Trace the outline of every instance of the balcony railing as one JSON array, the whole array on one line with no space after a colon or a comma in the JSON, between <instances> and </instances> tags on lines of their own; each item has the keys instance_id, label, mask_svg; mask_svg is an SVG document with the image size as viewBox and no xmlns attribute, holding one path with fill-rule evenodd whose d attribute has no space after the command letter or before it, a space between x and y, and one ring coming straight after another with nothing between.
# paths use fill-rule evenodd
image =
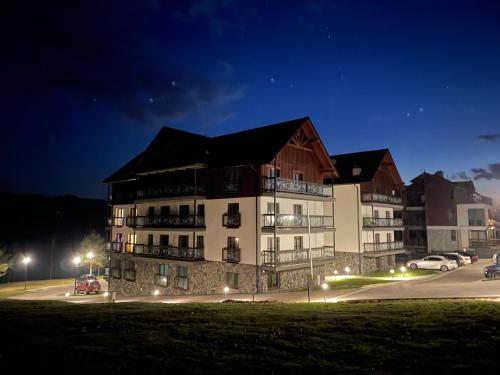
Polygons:
<instances>
[{"instance_id":1,"label":"balcony railing","mask_svg":"<svg viewBox=\"0 0 500 375\"><path fill-rule=\"evenodd\" d=\"M125 252L128 253L132 253L134 252L134 248L135 244L133 243L125 243Z\"/></svg>"},{"instance_id":2,"label":"balcony railing","mask_svg":"<svg viewBox=\"0 0 500 375\"><path fill-rule=\"evenodd\" d=\"M168 283L168 276L166 275L155 275L154 284L158 286L166 287Z\"/></svg>"},{"instance_id":3,"label":"balcony railing","mask_svg":"<svg viewBox=\"0 0 500 375\"><path fill-rule=\"evenodd\" d=\"M240 185L239 181L225 181L224 184L224 191L227 192L232 193L236 193L240 191Z\"/></svg>"},{"instance_id":4,"label":"balcony railing","mask_svg":"<svg viewBox=\"0 0 500 375\"><path fill-rule=\"evenodd\" d=\"M113 226L122 227L124 223L124 217L114 217L112 218Z\"/></svg>"},{"instance_id":5,"label":"balcony railing","mask_svg":"<svg viewBox=\"0 0 500 375\"><path fill-rule=\"evenodd\" d=\"M376 252L385 251L398 250L402 250L404 247L403 241L395 241L395 242L373 243L366 243L364 244L364 248L365 252Z\"/></svg>"},{"instance_id":6,"label":"balcony railing","mask_svg":"<svg viewBox=\"0 0 500 375\"><path fill-rule=\"evenodd\" d=\"M151 228L197 228L195 227L201 228L205 227L205 216L197 215L167 215L165 216L159 215L153 216L128 216L126 222L128 227Z\"/></svg>"},{"instance_id":7,"label":"balcony railing","mask_svg":"<svg viewBox=\"0 0 500 375\"><path fill-rule=\"evenodd\" d=\"M136 244L134 250L134 255L138 256L160 258L170 259L187 260L193 261L196 260L204 260L204 249L202 248L179 247L169 246L150 245L144 244Z\"/></svg>"},{"instance_id":8,"label":"balcony railing","mask_svg":"<svg viewBox=\"0 0 500 375\"><path fill-rule=\"evenodd\" d=\"M363 226L366 227L402 227L403 225L403 220L400 218L380 218L364 217L363 220Z\"/></svg>"},{"instance_id":9,"label":"balcony railing","mask_svg":"<svg viewBox=\"0 0 500 375\"><path fill-rule=\"evenodd\" d=\"M276 253L272 250L262 251L262 263L265 265L282 265L297 264L304 263L310 261L309 254L309 249L295 249L293 250L281 250ZM334 257L335 254L334 247L324 246L326 247L319 247L311 249L311 253L312 259L320 259L325 258Z\"/></svg>"},{"instance_id":10,"label":"balcony railing","mask_svg":"<svg viewBox=\"0 0 500 375\"><path fill-rule=\"evenodd\" d=\"M123 248L123 243L121 242L116 242L116 241L111 243L111 251L118 253L122 252Z\"/></svg>"},{"instance_id":11,"label":"balcony railing","mask_svg":"<svg viewBox=\"0 0 500 375\"><path fill-rule=\"evenodd\" d=\"M240 248L223 248L222 251L222 260L226 262L231 262L236 263L240 262L240 258L241 250Z\"/></svg>"},{"instance_id":12,"label":"balcony railing","mask_svg":"<svg viewBox=\"0 0 500 375\"><path fill-rule=\"evenodd\" d=\"M205 186L201 185L197 185L195 190L195 186L191 184L176 184L174 185L158 186L154 187L144 188L139 188L136 193L137 199L158 198L160 197L179 196L205 195Z\"/></svg>"},{"instance_id":13,"label":"balcony railing","mask_svg":"<svg viewBox=\"0 0 500 375\"><path fill-rule=\"evenodd\" d=\"M302 181L286 179L277 177L276 180L276 191L283 192L302 194L322 196L331 196L331 187L329 186L317 183ZM275 191L275 177L263 177L263 190L267 192Z\"/></svg>"},{"instance_id":14,"label":"balcony railing","mask_svg":"<svg viewBox=\"0 0 500 375\"><path fill-rule=\"evenodd\" d=\"M128 281L132 281L132 282L136 280L136 271L134 270L124 270L123 273L123 278Z\"/></svg>"},{"instance_id":15,"label":"balcony railing","mask_svg":"<svg viewBox=\"0 0 500 375\"><path fill-rule=\"evenodd\" d=\"M112 267L110 270L110 274L112 278L117 279L121 279L121 269L118 267Z\"/></svg>"},{"instance_id":16,"label":"balcony railing","mask_svg":"<svg viewBox=\"0 0 500 375\"><path fill-rule=\"evenodd\" d=\"M373 193L363 193L362 196L362 202L373 202L384 203L400 205L402 204L402 198L399 196L395 196L383 194Z\"/></svg>"},{"instance_id":17,"label":"balcony railing","mask_svg":"<svg viewBox=\"0 0 500 375\"><path fill-rule=\"evenodd\" d=\"M223 216L222 221L222 225L227 228L239 228L241 224L241 215L240 213L232 214L228 214L226 212Z\"/></svg>"},{"instance_id":18,"label":"balcony railing","mask_svg":"<svg viewBox=\"0 0 500 375\"><path fill-rule=\"evenodd\" d=\"M273 228L276 221L276 228L307 228L308 224L307 215L287 214L263 214L263 228ZM310 215L310 228L333 228L333 216L328 216Z\"/></svg>"}]
</instances>

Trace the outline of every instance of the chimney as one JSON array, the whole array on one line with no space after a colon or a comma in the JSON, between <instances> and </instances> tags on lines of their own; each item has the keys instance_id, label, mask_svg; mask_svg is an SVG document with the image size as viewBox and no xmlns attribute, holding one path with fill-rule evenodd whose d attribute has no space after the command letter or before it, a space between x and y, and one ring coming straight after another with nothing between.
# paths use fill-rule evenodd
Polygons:
<instances>
[{"instance_id":1,"label":"chimney","mask_svg":"<svg viewBox=\"0 0 500 375\"><path fill-rule=\"evenodd\" d=\"M352 175L354 176L358 176L360 175L362 170L359 166L355 165L354 164L352 171Z\"/></svg>"},{"instance_id":2,"label":"chimney","mask_svg":"<svg viewBox=\"0 0 500 375\"><path fill-rule=\"evenodd\" d=\"M435 172L435 176L440 176L438 177L444 178L444 172L440 170L439 170Z\"/></svg>"}]
</instances>

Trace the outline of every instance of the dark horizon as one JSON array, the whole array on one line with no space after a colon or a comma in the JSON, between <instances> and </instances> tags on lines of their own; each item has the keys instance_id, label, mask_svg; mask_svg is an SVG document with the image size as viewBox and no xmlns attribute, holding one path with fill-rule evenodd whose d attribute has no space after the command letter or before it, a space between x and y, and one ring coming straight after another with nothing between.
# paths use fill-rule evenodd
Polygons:
<instances>
[{"instance_id":1,"label":"dark horizon","mask_svg":"<svg viewBox=\"0 0 500 375\"><path fill-rule=\"evenodd\" d=\"M3 191L106 199L106 187L100 182L144 149L163 125L213 136L306 116L311 118L331 155L389 147L405 183L425 170L431 173L442 169L450 179L473 179L478 191L500 202L500 4L486 1L445 1L434 4L418 2L318 1L281 3L224 2L204 0L188 2L161 1L138 4L131 2L54 2L47 4L29 1L16 2L4 13L5 45L3 100L6 130L1 147L7 166L0 179Z\"/></svg>"}]
</instances>

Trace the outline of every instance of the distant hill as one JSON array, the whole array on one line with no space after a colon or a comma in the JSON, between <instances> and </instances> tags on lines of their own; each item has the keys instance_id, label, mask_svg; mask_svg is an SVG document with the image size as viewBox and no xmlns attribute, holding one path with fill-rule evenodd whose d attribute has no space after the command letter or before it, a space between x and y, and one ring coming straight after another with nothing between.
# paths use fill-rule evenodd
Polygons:
<instances>
[{"instance_id":1,"label":"distant hill","mask_svg":"<svg viewBox=\"0 0 500 375\"><path fill-rule=\"evenodd\" d=\"M30 278L47 278L49 274L51 249L53 248L53 262L52 271L53 277L66 277L72 275L75 271L68 262L75 250L76 251L83 236L93 230L104 236L106 219L106 204L104 200L79 198L74 196L57 196L51 197L33 194L0 193L0 206L3 210L0 216L0 246L6 249L11 253L18 256L24 252L33 257L33 262L29 268ZM13 270L9 277L19 280L24 278L24 269L19 263L19 259L14 259Z\"/></svg>"}]
</instances>

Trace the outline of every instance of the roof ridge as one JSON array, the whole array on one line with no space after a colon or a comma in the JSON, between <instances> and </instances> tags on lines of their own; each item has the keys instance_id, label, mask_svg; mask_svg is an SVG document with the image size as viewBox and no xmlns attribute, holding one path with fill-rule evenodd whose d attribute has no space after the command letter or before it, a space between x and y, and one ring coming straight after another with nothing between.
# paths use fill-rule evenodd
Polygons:
<instances>
[{"instance_id":1,"label":"roof ridge","mask_svg":"<svg viewBox=\"0 0 500 375\"><path fill-rule=\"evenodd\" d=\"M309 119L310 121L310 116L304 116L306 117L302 117L293 119L270 124L253 128L243 130L235 132L223 134L211 137L211 139L215 139L224 137L226 136L249 132L261 129L264 129L272 127L277 126L288 124L292 122L305 121Z\"/></svg>"}]
</instances>

